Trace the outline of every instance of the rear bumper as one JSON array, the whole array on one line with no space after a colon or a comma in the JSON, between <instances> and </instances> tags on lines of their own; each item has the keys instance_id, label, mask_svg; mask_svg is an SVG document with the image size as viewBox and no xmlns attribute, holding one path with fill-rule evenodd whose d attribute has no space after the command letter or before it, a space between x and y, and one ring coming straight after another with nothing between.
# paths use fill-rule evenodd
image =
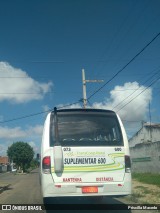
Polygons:
<instances>
[{"instance_id":1,"label":"rear bumper","mask_svg":"<svg viewBox=\"0 0 160 213\"><path fill-rule=\"evenodd\" d=\"M41 177L42 197L62 197L81 196L123 196L131 194L131 174L126 172L125 177L123 182L117 182L97 183L89 183L91 184L85 183L80 183L82 184L74 183L58 185L56 186L51 175L49 174L42 174ZM98 186L98 193L90 193L86 194L82 193L82 186Z\"/></svg>"}]
</instances>

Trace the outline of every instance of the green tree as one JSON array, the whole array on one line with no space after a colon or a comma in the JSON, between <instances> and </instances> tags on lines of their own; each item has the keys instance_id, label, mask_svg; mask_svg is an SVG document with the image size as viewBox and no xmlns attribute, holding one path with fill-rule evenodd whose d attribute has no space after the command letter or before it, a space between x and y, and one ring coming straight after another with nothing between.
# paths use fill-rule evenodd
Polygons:
<instances>
[{"instance_id":1,"label":"green tree","mask_svg":"<svg viewBox=\"0 0 160 213\"><path fill-rule=\"evenodd\" d=\"M9 158L12 162L12 159L15 164L16 162L16 165L21 167L24 170L22 171L26 171L29 167L32 160L33 160L34 154L33 148L27 143L23 142L17 142L13 143L9 148L8 146L7 154Z\"/></svg>"}]
</instances>

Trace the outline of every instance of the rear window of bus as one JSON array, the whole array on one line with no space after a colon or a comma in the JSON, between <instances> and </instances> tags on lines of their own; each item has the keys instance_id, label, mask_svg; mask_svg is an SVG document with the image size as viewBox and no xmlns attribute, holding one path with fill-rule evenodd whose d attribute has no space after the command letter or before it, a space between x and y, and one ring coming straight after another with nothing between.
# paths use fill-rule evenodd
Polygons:
<instances>
[{"instance_id":1,"label":"rear window of bus","mask_svg":"<svg viewBox=\"0 0 160 213\"><path fill-rule=\"evenodd\" d=\"M123 145L123 141L121 132L118 120L116 114L104 113L69 113L65 112L67 113L58 113L58 141L61 145L62 146L121 146ZM55 142L54 131L54 114L51 115L50 130L50 146L54 146Z\"/></svg>"}]
</instances>

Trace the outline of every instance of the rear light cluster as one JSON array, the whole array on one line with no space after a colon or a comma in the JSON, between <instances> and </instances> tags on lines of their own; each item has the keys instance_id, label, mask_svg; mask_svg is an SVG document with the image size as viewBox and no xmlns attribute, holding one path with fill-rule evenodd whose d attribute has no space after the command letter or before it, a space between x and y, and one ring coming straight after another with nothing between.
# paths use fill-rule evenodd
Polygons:
<instances>
[{"instance_id":1,"label":"rear light cluster","mask_svg":"<svg viewBox=\"0 0 160 213\"><path fill-rule=\"evenodd\" d=\"M45 156L42 161L42 168L44 173L47 174L51 173L51 161L50 156Z\"/></svg>"},{"instance_id":2,"label":"rear light cluster","mask_svg":"<svg viewBox=\"0 0 160 213\"><path fill-rule=\"evenodd\" d=\"M125 171L126 173L130 173L131 171L131 163L130 156L126 155L125 155Z\"/></svg>"}]
</instances>

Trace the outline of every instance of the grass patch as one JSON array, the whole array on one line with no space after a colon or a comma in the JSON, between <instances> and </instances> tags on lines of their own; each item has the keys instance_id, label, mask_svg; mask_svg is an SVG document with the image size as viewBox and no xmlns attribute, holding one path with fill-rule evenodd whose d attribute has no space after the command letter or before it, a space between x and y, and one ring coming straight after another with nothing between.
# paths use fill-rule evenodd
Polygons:
<instances>
[{"instance_id":1,"label":"grass patch","mask_svg":"<svg viewBox=\"0 0 160 213\"><path fill-rule=\"evenodd\" d=\"M140 198L143 196L141 193L135 193L135 192L131 194L128 199L133 202L136 203L138 203Z\"/></svg>"},{"instance_id":2,"label":"grass patch","mask_svg":"<svg viewBox=\"0 0 160 213\"><path fill-rule=\"evenodd\" d=\"M142 193L147 194L151 193L152 192L145 187L143 186L138 186L134 188L137 189L138 189L142 191Z\"/></svg>"},{"instance_id":3,"label":"grass patch","mask_svg":"<svg viewBox=\"0 0 160 213\"><path fill-rule=\"evenodd\" d=\"M143 173L132 173L133 180L134 179L135 179L141 182L149 184L153 184L159 186L160 188L160 174Z\"/></svg>"}]
</instances>

